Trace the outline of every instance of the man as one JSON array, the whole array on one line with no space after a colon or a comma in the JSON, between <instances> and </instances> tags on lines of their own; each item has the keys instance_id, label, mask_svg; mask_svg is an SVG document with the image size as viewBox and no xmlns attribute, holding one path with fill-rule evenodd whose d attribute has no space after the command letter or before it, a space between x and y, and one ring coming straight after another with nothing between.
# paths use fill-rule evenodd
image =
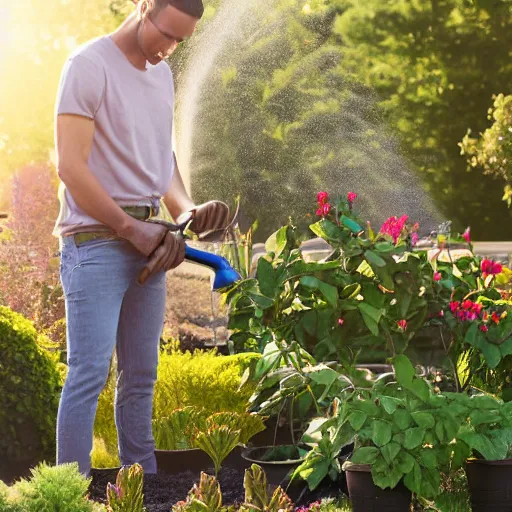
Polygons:
<instances>
[{"instance_id":1,"label":"man","mask_svg":"<svg viewBox=\"0 0 512 512\"><path fill-rule=\"evenodd\" d=\"M213 201L197 206L186 193L171 144L174 101L172 73L163 59L174 51L180 42L191 35L203 13L202 0L140 0L136 9L114 33L90 41L73 53L64 66L56 102L56 142L58 174L61 180L59 195L61 208L54 232L61 240L61 279L65 296L69 369L60 403L57 424L57 463L77 461L81 473L89 474L94 419L99 395L106 381L113 349L117 350L118 370L115 411L121 464L140 463L148 474L157 472L151 423L153 390L156 377L159 338L162 332L165 304L165 272L179 265L184 259L184 242L161 225L145 221L158 212L161 198L174 219L180 219L194 211L192 228L197 233L226 226L229 213L225 203ZM145 283L137 280L145 268Z\"/></svg>"}]
</instances>

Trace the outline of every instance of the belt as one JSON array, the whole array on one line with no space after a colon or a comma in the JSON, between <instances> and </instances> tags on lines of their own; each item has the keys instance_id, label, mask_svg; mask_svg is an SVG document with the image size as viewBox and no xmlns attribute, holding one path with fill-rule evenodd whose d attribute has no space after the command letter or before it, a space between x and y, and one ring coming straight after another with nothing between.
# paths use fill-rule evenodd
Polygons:
<instances>
[{"instance_id":1,"label":"belt","mask_svg":"<svg viewBox=\"0 0 512 512\"><path fill-rule=\"evenodd\" d=\"M88 241L98 239L103 239L122 240L122 238L111 232L107 231L92 231L90 232L85 232L75 233L73 236L75 244L77 247ZM128 206L126 207L121 207L127 214L137 219L138 220L145 221L154 216L158 215L159 211L159 207L149 206Z\"/></svg>"}]
</instances>

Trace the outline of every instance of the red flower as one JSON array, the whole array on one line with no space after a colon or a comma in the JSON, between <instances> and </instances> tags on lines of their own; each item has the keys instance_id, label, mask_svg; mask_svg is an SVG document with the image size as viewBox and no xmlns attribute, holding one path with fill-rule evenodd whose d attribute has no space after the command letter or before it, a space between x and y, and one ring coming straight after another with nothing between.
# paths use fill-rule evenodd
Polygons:
<instances>
[{"instance_id":1,"label":"red flower","mask_svg":"<svg viewBox=\"0 0 512 512\"><path fill-rule=\"evenodd\" d=\"M500 316L495 312L493 312L491 316L491 320L497 325L499 324L500 320Z\"/></svg>"},{"instance_id":2,"label":"red flower","mask_svg":"<svg viewBox=\"0 0 512 512\"><path fill-rule=\"evenodd\" d=\"M330 211L331 207L332 206L328 203L323 204L319 205L319 207L316 211L316 215L324 217L328 215Z\"/></svg>"},{"instance_id":3,"label":"red flower","mask_svg":"<svg viewBox=\"0 0 512 512\"><path fill-rule=\"evenodd\" d=\"M343 326L344 322L344 319L343 318L339 318L338 320L338 324L339 326Z\"/></svg>"},{"instance_id":4,"label":"red flower","mask_svg":"<svg viewBox=\"0 0 512 512\"><path fill-rule=\"evenodd\" d=\"M353 203L357 198L357 194L354 192L349 192L347 195L347 199L349 203Z\"/></svg>"},{"instance_id":5,"label":"red flower","mask_svg":"<svg viewBox=\"0 0 512 512\"><path fill-rule=\"evenodd\" d=\"M398 218L394 216L387 219L382 226L379 233L387 234L392 236L394 243L396 244L400 236L407 221L408 217L406 214Z\"/></svg>"},{"instance_id":6,"label":"red flower","mask_svg":"<svg viewBox=\"0 0 512 512\"><path fill-rule=\"evenodd\" d=\"M444 317L444 311L442 310L441 309L438 315L438 316L443 317Z\"/></svg>"},{"instance_id":7,"label":"red flower","mask_svg":"<svg viewBox=\"0 0 512 512\"><path fill-rule=\"evenodd\" d=\"M433 280L436 281L440 281L442 279L442 275L441 273L436 271L437 272L434 272L433 276Z\"/></svg>"},{"instance_id":8,"label":"red flower","mask_svg":"<svg viewBox=\"0 0 512 512\"><path fill-rule=\"evenodd\" d=\"M405 331L407 328L407 321L404 319L397 321L397 324L400 330Z\"/></svg>"},{"instance_id":9,"label":"red flower","mask_svg":"<svg viewBox=\"0 0 512 512\"><path fill-rule=\"evenodd\" d=\"M462 235L462 236L468 244L471 243L470 231L470 227L468 227L464 232Z\"/></svg>"},{"instance_id":10,"label":"red flower","mask_svg":"<svg viewBox=\"0 0 512 512\"><path fill-rule=\"evenodd\" d=\"M320 206L324 204L328 199L328 193L326 192L319 192L317 195L317 201L319 205Z\"/></svg>"},{"instance_id":11,"label":"red flower","mask_svg":"<svg viewBox=\"0 0 512 512\"><path fill-rule=\"evenodd\" d=\"M488 331L488 327L485 325L480 325L480 330L484 332L487 332Z\"/></svg>"},{"instance_id":12,"label":"red flower","mask_svg":"<svg viewBox=\"0 0 512 512\"><path fill-rule=\"evenodd\" d=\"M458 301L453 301L449 304L451 312L454 313L456 312L460 304L460 302Z\"/></svg>"},{"instance_id":13,"label":"red flower","mask_svg":"<svg viewBox=\"0 0 512 512\"><path fill-rule=\"evenodd\" d=\"M484 278L488 275L496 275L501 273L503 268L501 264L492 260L488 259L483 259L481 263L481 268L482 274Z\"/></svg>"}]
</instances>

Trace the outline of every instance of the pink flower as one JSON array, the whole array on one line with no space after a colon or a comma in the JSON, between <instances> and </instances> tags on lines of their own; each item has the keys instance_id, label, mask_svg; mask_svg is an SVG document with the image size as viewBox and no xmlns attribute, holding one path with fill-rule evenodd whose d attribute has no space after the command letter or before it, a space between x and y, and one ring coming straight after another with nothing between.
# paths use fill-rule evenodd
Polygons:
<instances>
[{"instance_id":1,"label":"pink flower","mask_svg":"<svg viewBox=\"0 0 512 512\"><path fill-rule=\"evenodd\" d=\"M405 331L407 328L407 321L404 319L397 321L397 324L400 330Z\"/></svg>"},{"instance_id":2,"label":"pink flower","mask_svg":"<svg viewBox=\"0 0 512 512\"><path fill-rule=\"evenodd\" d=\"M462 236L468 244L471 243L470 231L470 227L467 227Z\"/></svg>"},{"instance_id":3,"label":"pink flower","mask_svg":"<svg viewBox=\"0 0 512 512\"><path fill-rule=\"evenodd\" d=\"M324 191L323 192L319 192L317 195L317 201L319 205L320 206L324 204L328 199L328 193Z\"/></svg>"},{"instance_id":4,"label":"pink flower","mask_svg":"<svg viewBox=\"0 0 512 512\"><path fill-rule=\"evenodd\" d=\"M398 218L394 216L387 219L382 226L379 233L387 234L393 238L394 243L396 244L400 236L407 221L408 217L406 214Z\"/></svg>"},{"instance_id":5,"label":"pink flower","mask_svg":"<svg viewBox=\"0 0 512 512\"><path fill-rule=\"evenodd\" d=\"M485 325L480 325L480 329L482 332L486 332L488 331L488 327Z\"/></svg>"},{"instance_id":6,"label":"pink flower","mask_svg":"<svg viewBox=\"0 0 512 512\"><path fill-rule=\"evenodd\" d=\"M419 235L415 232L413 232L411 236L411 245L414 246L417 244L419 237Z\"/></svg>"},{"instance_id":7,"label":"pink flower","mask_svg":"<svg viewBox=\"0 0 512 512\"><path fill-rule=\"evenodd\" d=\"M347 199L349 203L353 203L358 196L357 195L355 192L349 192L347 195Z\"/></svg>"},{"instance_id":8,"label":"pink flower","mask_svg":"<svg viewBox=\"0 0 512 512\"><path fill-rule=\"evenodd\" d=\"M436 281L440 281L442 278L442 274L440 272L436 271L437 272L434 272L433 276L433 280Z\"/></svg>"},{"instance_id":9,"label":"pink flower","mask_svg":"<svg viewBox=\"0 0 512 512\"><path fill-rule=\"evenodd\" d=\"M451 312L454 313L458 308L460 304L460 302L458 301L453 301L449 304Z\"/></svg>"},{"instance_id":10,"label":"pink flower","mask_svg":"<svg viewBox=\"0 0 512 512\"><path fill-rule=\"evenodd\" d=\"M338 324L339 326L343 326L344 322L344 319L343 318L339 318L338 320Z\"/></svg>"},{"instance_id":11,"label":"pink flower","mask_svg":"<svg viewBox=\"0 0 512 512\"><path fill-rule=\"evenodd\" d=\"M443 317L444 317L444 311L442 310L440 310L438 316Z\"/></svg>"},{"instance_id":12,"label":"pink flower","mask_svg":"<svg viewBox=\"0 0 512 512\"><path fill-rule=\"evenodd\" d=\"M488 275L496 275L501 273L503 268L501 264L497 262L495 262L489 259L483 259L481 263L481 268L482 274L484 278Z\"/></svg>"}]
</instances>

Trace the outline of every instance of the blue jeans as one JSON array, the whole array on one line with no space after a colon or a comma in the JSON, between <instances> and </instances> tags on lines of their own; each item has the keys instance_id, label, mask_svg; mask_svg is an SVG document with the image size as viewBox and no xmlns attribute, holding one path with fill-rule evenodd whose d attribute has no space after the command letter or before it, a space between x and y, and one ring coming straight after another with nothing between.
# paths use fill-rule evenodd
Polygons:
<instances>
[{"instance_id":1,"label":"blue jeans","mask_svg":"<svg viewBox=\"0 0 512 512\"><path fill-rule=\"evenodd\" d=\"M65 299L67 326L68 373L60 401L57 423L57 464L77 461L82 474L88 475L91 467L90 454L92 447L94 421L99 395L105 385L113 352L116 348L118 367L115 404L115 418L118 435L118 445L121 464L140 463L146 473L157 473L152 430L152 400L158 360L159 341L163 327L166 291L165 271L161 271L148 279L143 286L138 284L137 277L147 259L126 240L91 240L76 246L73 236L61 238L61 264L60 273Z\"/></svg>"}]
</instances>

